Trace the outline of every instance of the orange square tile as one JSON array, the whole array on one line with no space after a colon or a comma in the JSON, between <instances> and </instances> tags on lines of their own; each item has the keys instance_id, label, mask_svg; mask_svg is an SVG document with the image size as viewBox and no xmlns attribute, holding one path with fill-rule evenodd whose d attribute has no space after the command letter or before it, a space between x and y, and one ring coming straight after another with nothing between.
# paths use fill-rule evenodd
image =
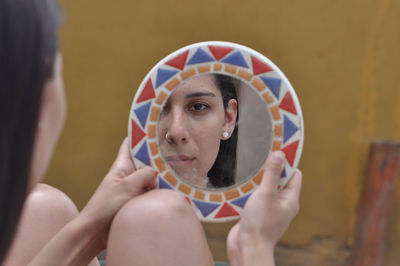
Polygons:
<instances>
[{"instance_id":1,"label":"orange square tile","mask_svg":"<svg viewBox=\"0 0 400 266\"><path fill-rule=\"evenodd\" d=\"M155 165L156 163L157 169L158 169L160 173L164 172L166 169L164 161L163 162L162 158L158 157L154 159Z\"/></svg>"},{"instance_id":2,"label":"orange square tile","mask_svg":"<svg viewBox=\"0 0 400 266\"><path fill-rule=\"evenodd\" d=\"M262 169L253 179L254 182L258 185L262 184L261 183L261 179L262 181L264 171Z\"/></svg>"},{"instance_id":3,"label":"orange square tile","mask_svg":"<svg viewBox=\"0 0 400 266\"><path fill-rule=\"evenodd\" d=\"M245 193L246 193L254 188L254 187L251 182L249 182L247 183L241 187L242 192Z\"/></svg>"},{"instance_id":4,"label":"orange square tile","mask_svg":"<svg viewBox=\"0 0 400 266\"><path fill-rule=\"evenodd\" d=\"M220 194L213 193L211 194L210 195L210 201L217 202L222 202L222 195Z\"/></svg>"},{"instance_id":5,"label":"orange square tile","mask_svg":"<svg viewBox=\"0 0 400 266\"><path fill-rule=\"evenodd\" d=\"M159 105L161 105L165 100L168 95L168 94L163 91L162 90L156 100L156 103Z\"/></svg>"},{"instance_id":6,"label":"orange square tile","mask_svg":"<svg viewBox=\"0 0 400 266\"><path fill-rule=\"evenodd\" d=\"M262 91L266 88L266 86L259 78L255 78L252 83L252 84L257 90L261 92Z\"/></svg>"},{"instance_id":7,"label":"orange square tile","mask_svg":"<svg viewBox=\"0 0 400 266\"><path fill-rule=\"evenodd\" d=\"M188 193L189 195L192 189L188 186L182 183L181 183L178 188L179 190L188 195Z\"/></svg>"},{"instance_id":8,"label":"orange square tile","mask_svg":"<svg viewBox=\"0 0 400 266\"><path fill-rule=\"evenodd\" d=\"M176 77L174 78L165 85L166 88L170 91L171 91L177 87L180 83L180 80Z\"/></svg>"},{"instance_id":9,"label":"orange square tile","mask_svg":"<svg viewBox=\"0 0 400 266\"><path fill-rule=\"evenodd\" d=\"M225 65L225 71L232 74L236 74L236 72L237 68L235 66L229 65Z\"/></svg>"},{"instance_id":10,"label":"orange square tile","mask_svg":"<svg viewBox=\"0 0 400 266\"><path fill-rule=\"evenodd\" d=\"M273 151L280 150L281 148L282 142L278 140L274 140L273 143L272 151L273 149Z\"/></svg>"},{"instance_id":11,"label":"orange square tile","mask_svg":"<svg viewBox=\"0 0 400 266\"><path fill-rule=\"evenodd\" d=\"M278 121L282 118L280 116L279 107L275 105L276 106L271 106L270 109L272 116L274 120Z\"/></svg>"},{"instance_id":12,"label":"orange square tile","mask_svg":"<svg viewBox=\"0 0 400 266\"><path fill-rule=\"evenodd\" d=\"M198 67L198 71L199 73L203 73L210 72L210 65L203 65Z\"/></svg>"},{"instance_id":13,"label":"orange square tile","mask_svg":"<svg viewBox=\"0 0 400 266\"><path fill-rule=\"evenodd\" d=\"M238 76L248 81L250 81L252 79L253 75L250 73L242 69L239 69Z\"/></svg>"},{"instance_id":14,"label":"orange square tile","mask_svg":"<svg viewBox=\"0 0 400 266\"><path fill-rule=\"evenodd\" d=\"M148 137L151 138L155 138L156 136L156 125L148 124L147 129L148 133Z\"/></svg>"},{"instance_id":15,"label":"orange square tile","mask_svg":"<svg viewBox=\"0 0 400 266\"><path fill-rule=\"evenodd\" d=\"M195 69L193 68L191 68L181 73L181 77L184 81L185 80L190 77L195 75L196 73Z\"/></svg>"},{"instance_id":16,"label":"orange square tile","mask_svg":"<svg viewBox=\"0 0 400 266\"><path fill-rule=\"evenodd\" d=\"M202 200L204 200L205 196L205 193L204 193L200 191L196 190L194 196L196 198Z\"/></svg>"},{"instance_id":17,"label":"orange square tile","mask_svg":"<svg viewBox=\"0 0 400 266\"><path fill-rule=\"evenodd\" d=\"M263 97L266 103L269 104L273 103L274 100L269 92L266 92L262 94Z\"/></svg>"},{"instance_id":18,"label":"orange square tile","mask_svg":"<svg viewBox=\"0 0 400 266\"><path fill-rule=\"evenodd\" d=\"M229 200L239 197L240 195L239 191L237 189L233 189L235 190L228 191L223 194L225 194L225 198L228 200Z\"/></svg>"},{"instance_id":19,"label":"orange square tile","mask_svg":"<svg viewBox=\"0 0 400 266\"><path fill-rule=\"evenodd\" d=\"M158 121L159 116L160 112L161 109L159 107L153 106L151 110L150 118L150 122L151 121L155 122Z\"/></svg>"},{"instance_id":20,"label":"orange square tile","mask_svg":"<svg viewBox=\"0 0 400 266\"><path fill-rule=\"evenodd\" d=\"M283 129L282 124L278 124L274 126L274 135L278 137L282 137L283 131Z\"/></svg>"},{"instance_id":21,"label":"orange square tile","mask_svg":"<svg viewBox=\"0 0 400 266\"><path fill-rule=\"evenodd\" d=\"M172 186L175 186L177 184L177 180L175 176L169 172L167 172L164 177Z\"/></svg>"},{"instance_id":22,"label":"orange square tile","mask_svg":"<svg viewBox=\"0 0 400 266\"><path fill-rule=\"evenodd\" d=\"M214 65L214 71L221 71L222 69L222 65L218 63L217 63L215 64Z\"/></svg>"},{"instance_id":23,"label":"orange square tile","mask_svg":"<svg viewBox=\"0 0 400 266\"><path fill-rule=\"evenodd\" d=\"M157 154L158 154L159 150L158 152L158 146L156 142L150 142L149 144L151 153L153 156Z\"/></svg>"}]
</instances>

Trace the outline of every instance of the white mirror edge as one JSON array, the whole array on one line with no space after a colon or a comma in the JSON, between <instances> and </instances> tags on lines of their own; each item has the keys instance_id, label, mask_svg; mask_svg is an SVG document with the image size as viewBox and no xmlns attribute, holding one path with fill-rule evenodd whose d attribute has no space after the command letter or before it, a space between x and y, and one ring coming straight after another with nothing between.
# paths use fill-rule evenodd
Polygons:
<instances>
[{"instance_id":1,"label":"white mirror edge","mask_svg":"<svg viewBox=\"0 0 400 266\"><path fill-rule=\"evenodd\" d=\"M262 177L262 170L260 169L257 174L244 183L219 190L194 187L175 176L161 156L157 143L157 123L162 106L172 91L185 80L191 77L208 73L216 73L230 75L248 84L265 102L267 108L270 112L273 123L273 139L272 150L282 150L286 155L285 167L280 182L279 189L283 188L290 179L299 163L303 147L304 137L304 126L301 108L296 93L288 80L281 70L270 60L263 55L245 46L229 42L209 41L188 45L168 55L153 67L141 83L135 95L130 111L128 130L130 151L133 160L137 168L149 165L155 168L159 173L158 182L160 188L166 188L174 190L182 194L193 207L200 220L208 222L224 222L238 219L247 199L260 184Z\"/></svg>"}]
</instances>

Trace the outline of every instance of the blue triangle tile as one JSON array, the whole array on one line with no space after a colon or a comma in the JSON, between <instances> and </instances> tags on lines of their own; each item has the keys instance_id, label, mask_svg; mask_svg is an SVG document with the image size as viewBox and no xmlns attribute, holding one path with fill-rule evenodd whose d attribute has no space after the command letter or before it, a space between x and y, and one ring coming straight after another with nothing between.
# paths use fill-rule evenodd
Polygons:
<instances>
[{"instance_id":1,"label":"blue triangle tile","mask_svg":"<svg viewBox=\"0 0 400 266\"><path fill-rule=\"evenodd\" d=\"M150 165L150 160L147 147L147 143L145 140L142 145L136 154L135 157L144 163L144 164L149 165Z\"/></svg>"},{"instance_id":2,"label":"blue triangle tile","mask_svg":"<svg viewBox=\"0 0 400 266\"><path fill-rule=\"evenodd\" d=\"M248 68L249 68L245 60L239 50L228 57L222 60L221 62L227 63L243 67Z\"/></svg>"},{"instance_id":3,"label":"blue triangle tile","mask_svg":"<svg viewBox=\"0 0 400 266\"><path fill-rule=\"evenodd\" d=\"M163 178L159 176L159 188L162 189L171 189L171 190L173 189Z\"/></svg>"},{"instance_id":4,"label":"blue triangle tile","mask_svg":"<svg viewBox=\"0 0 400 266\"><path fill-rule=\"evenodd\" d=\"M156 83L156 88L157 88L161 85L166 81L176 74L176 73L180 71L176 70L173 70L161 69L162 68L158 69Z\"/></svg>"},{"instance_id":5,"label":"blue triangle tile","mask_svg":"<svg viewBox=\"0 0 400 266\"><path fill-rule=\"evenodd\" d=\"M149 102L135 109L134 111L143 129L144 128L145 128L149 112L151 104L151 102Z\"/></svg>"},{"instance_id":6,"label":"blue triangle tile","mask_svg":"<svg viewBox=\"0 0 400 266\"><path fill-rule=\"evenodd\" d=\"M201 63L210 62L215 61L213 57L208 54L203 50L200 47L190 59L187 64L188 65L196 64Z\"/></svg>"},{"instance_id":7,"label":"blue triangle tile","mask_svg":"<svg viewBox=\"0 0 400 266\"><path fill-rule=\"evenodd\" d=\"M285 167L282 172L280 177L283 178L287 176Z\"/></svg>"},{"instance_id":8,"label":"blue triangle tile","mask_svg":"<svg viewBox=\"0 0 400 266\"><path fill-rule=\"evenodd\" d=\"M206 217L211 213L217 208L221 205L219 204L217 204L200 201L196 200L192 200L195 205L197 206L201 213L202 213L203 217Z\"/></svg>"},{"instance_id":9,"label":"blue triangle tile","mask_svg":"<svg viewBox=\"0 0 400 266\"><path fill-rule=\"evenodd\" d=\"M267 85L270 90L279 101L280 90L281 84L281 79L277 78L268 77L260 76L260 77L266 86Z\"/></svg>"},{"instance_id":10,"label":"blue triangle tile","mask_svg":"<svg viewBox=\"0 0 400 266\"><path fill-rule=\"evenodd\" d=\"M284 119L284 132L283 141L284 143L294 135L299 129L285 114Z\"/></svg>"},{"instance_id":11,"label":"blue triangle tile","mask_svg":"<svg viewBox=\"0 0 400 266\"><path fill-rule=\"evenodd\" d=\"M231 202L233 204L242 208L244 208L245 204L250 196L252 194L249 194L245 196L237 199Z\"/></svg>"}]
</instances>

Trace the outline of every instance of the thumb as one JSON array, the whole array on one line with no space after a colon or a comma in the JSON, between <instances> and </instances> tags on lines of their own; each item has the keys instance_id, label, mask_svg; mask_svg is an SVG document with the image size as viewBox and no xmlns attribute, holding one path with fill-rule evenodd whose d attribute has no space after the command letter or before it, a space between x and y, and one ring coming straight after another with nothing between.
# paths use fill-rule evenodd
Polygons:
<instances>
[{"instance_id":1,"label":"thumb","mask_svg":"<svg viewBox=\"0 0 400 266\"><path fill-rule=\"evenodd\" d=\"M295 173L283 190L280 191L280 197L288 204L292 206L294 205L292 204L298 205L300 197L300 193L302 184L302 175L301 171L297 169Z\"/></svg>"},{"instance_id":2,"label":"thumb","mask_svg":"<svg viewBox=\"0 0 400 266\"><path fill-rule=\"evenodd\" d=\"M277 188L279 184L281 173L283 169L285 158L285 154L281 151L276 151L271 153L268 157L266 162L264 166L264 170L263 179L260 186L260 190L262 190L266 192L277 192Z\"/></svg>"},{"instance_id":3,"label":"thumb","mask_svg":"<svg viewBox=\"0 0 400 266\"><path fill-rule=\"evenodd\" d=\"M136 168L130 156L128 139L127 136L122 143L119 150L117 157L111 167L110 172L116 173L118 175L122 177L132 174L135 170Z\"/></svg>"},{"instance_id":4,"label":"thumb","mask_svg":"<svg viewBox=\"0 0 400 266\"><path fill-rule=\"evenodd\" d=\"M155 188L157 185L156 178L158 174L159 173L152 168L150 167L145 167L136 171L123 179L127 187L132 193L136 195Z\"/></svg>"}]
</instances>

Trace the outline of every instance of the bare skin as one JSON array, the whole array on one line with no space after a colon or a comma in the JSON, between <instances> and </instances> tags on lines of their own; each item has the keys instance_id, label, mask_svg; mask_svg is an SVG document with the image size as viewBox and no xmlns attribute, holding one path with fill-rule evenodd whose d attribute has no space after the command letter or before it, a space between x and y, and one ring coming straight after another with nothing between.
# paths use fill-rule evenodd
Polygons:
<instances>
[{"instance_id":1,"label":"bare skin","mask_svg":"<svg viewBox=\"0 0 400 266\"><path fill-rule=\"evenodd\" d=\"M79 213L77 208L67 195L60 191L50 186L43 184L38 184L27 198L23 212L23 216L20 222L19 229L17 233L7 259L2 266L12 266L27 265L36 255L62 228L76 217ZM96 258L88 265L95 266L99 265Z\"/></svg>"},{"instance_id":2,"label":"bare skin","mask_svg":"<svg viewBox=\"0 0 400 266\"><path fill-rule=\"evenodd\" d=\"M135 266L158 265L168 266L183 265L203 266L214 265L211 253L209 249L203 229L200 223L188 202L180 195L173 191L163 189L161 190L154 190L132 200L123 207L114 219L109 238L107 254L107 265L117 265L121 266L134 264Z\"/></svg>"}]
</instances>

